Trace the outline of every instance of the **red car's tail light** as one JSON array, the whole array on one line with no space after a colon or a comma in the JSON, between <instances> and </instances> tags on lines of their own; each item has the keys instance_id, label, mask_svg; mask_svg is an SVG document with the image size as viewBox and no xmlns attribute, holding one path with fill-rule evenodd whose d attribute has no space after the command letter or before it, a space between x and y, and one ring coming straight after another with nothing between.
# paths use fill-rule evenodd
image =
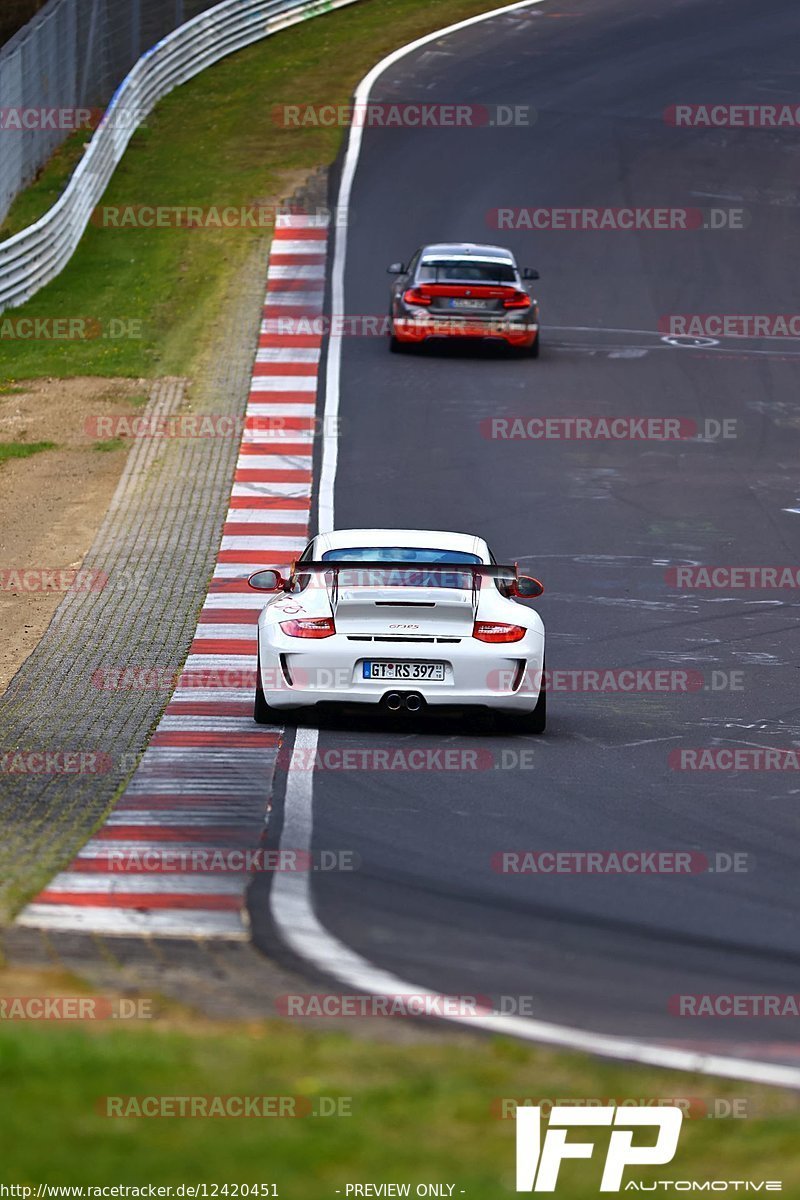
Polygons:
<instances>
[{"instance_id":1,"label":"red car's tail light","mask_svg":"<svg viewBox=\"0 0 800 1200\"><path fill-rule=\"evenodd\" d=\"M288 636L306 638L326 638L336 633L335 626L333 618L327 617L325 618L308 618L292 620L280 623L281 630Z\"/></svg>"},{"instance_id":2,"label":"red car's tail light","mask_svg":"<svg viewBox=\"0 0 800 1200\"><path fill-rule=\"evenodd\" d=\"M423 291L419 288L413 288L406 290L403 294L403 301L408 304L425 305L430 305L432 300L431 296Z\"/></svg>"},{"instance_id":3,"label":"red car's tail light","mask_svg":"<svg viewBox=\"0 0 800 1200\"><path fill-rule=\"evenodd\" d=\"M530 297L524 291L514 291L511 295L504 299L503 304L505 308L523 308L530 307L531 303Z\"/></svg>"},{"instance_id":4,"label":"red car's tail light","mask_svg":"<svg viewBox=\"0 0 800 1200\"><path fill-rule=\"evenodd\" d=\"M484 642L495 643L503 643L516 642L522 639L526 633L526 628L511 624L494 622L476 621L473 628L473 637Z\"/></svg>"}]
</instances>

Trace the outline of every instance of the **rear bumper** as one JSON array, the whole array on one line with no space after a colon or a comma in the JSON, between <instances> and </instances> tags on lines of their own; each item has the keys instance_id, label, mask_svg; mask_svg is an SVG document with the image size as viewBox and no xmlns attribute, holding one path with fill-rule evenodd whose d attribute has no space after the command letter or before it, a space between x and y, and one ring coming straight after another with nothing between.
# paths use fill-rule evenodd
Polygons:
<instances>
[{"instance_id":1,"label":"rear bumper","mask_svg":"<svg viewBox=\"0 0 800 1200\"><path fill-rule=\"evenodd\" d=\"M398 317L392 320L392 332L400 343L416 344L435 339L470 339L500 341L512 346L530 348L538 337L539 323L527 323L506 319L484 319L449 317L412 318Z\"/></svg>"},{"instance_id":2,"label":"rear bumper","mask_svg":"<svg viewBox=\"0 0 800 1200\"><path fill-rule=\"evenodd\" d=\"M416 693L431 707L482 707L517 713L531 712L538 700L545 639L533 629L518 643L492 646L467 637L458 643L358 643L338 634L307 646L288 645L282 634L273 635L262 629L260 633L261 684L268 704L277 709L298 708L316 704L356 703L380 706L389 692ZM363 679L363 664L366 659L392 661L445 662L445 678L441 681L413 679Z\"/></svg>"}]
</instances>

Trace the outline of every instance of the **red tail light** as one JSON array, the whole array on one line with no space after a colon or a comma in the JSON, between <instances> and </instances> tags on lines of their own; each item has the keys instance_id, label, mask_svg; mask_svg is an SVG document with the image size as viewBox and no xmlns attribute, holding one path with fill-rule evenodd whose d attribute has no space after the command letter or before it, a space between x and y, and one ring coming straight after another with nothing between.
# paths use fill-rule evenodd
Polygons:
<instances>
[{"instance_id":1,"label":"red tail light","mask_svg":"<svg viewBox=\"0 0 800 1200\"><path fill-rule=\"evenodd\" d=\"M403 301L408 304L425 305L430 305L432 299L430 295L424 292L419 287L406 290L403 294Z\"/></svg>"},{"instance_id":2,"label":"red tail light","mask_svg":"<svg viewBox=\"0 0 800 1200\"><path fill-rule=\"evenodd\" d=\"M530 297L524 291L516 290L508 298L504 299L503 304L505 308L523 308L530 307L531 303Z\"/></svg>"},{"instance_id":3,"label":"red tail light","mask_svg":"<svg viewBox=\"0 0 800 1200\"><path fill-rule=\"evenodd\" d=\"M289 636L304 638L326 638L336 633L334 621L330 616L325 618L308 618L292 620L280 623L281 630Z\"/></svg>"},{"instance_id":4,"label":"red tail light","mask_svg":"<svg viewBox=\"0 0 800 1200\"><path fill-rule=\"evenodd\" d=\"M494 643L503 643L516 642L522 639L526 633L526 628L511 624L494 622L476 621L473 628L473 637L483 642Z\"/></svg>"}]
</instances>

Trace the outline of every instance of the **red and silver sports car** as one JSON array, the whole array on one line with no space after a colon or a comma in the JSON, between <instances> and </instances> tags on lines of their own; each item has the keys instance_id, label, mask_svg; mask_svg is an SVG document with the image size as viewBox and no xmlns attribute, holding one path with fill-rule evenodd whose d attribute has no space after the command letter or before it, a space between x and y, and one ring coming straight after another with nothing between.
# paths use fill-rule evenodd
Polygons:
<instances>
[{"instance_id":1,"label":"red and silver sports car","mask_svg":"<svg viewBox=\"0 0 800 1200\"><path fill-rule=\"evenodd\" d=\"M538 357L540 344L538 303L525 283L539 278L538 272L531 268L519 269L511 252L501 247L468 243L430 244L416 251L409 263L395 262L386 269L396 277L391 290L389 325L390 349L397 352L433 339L469 338L502 342L533 357Z\"/></svg>"}]
</instances>

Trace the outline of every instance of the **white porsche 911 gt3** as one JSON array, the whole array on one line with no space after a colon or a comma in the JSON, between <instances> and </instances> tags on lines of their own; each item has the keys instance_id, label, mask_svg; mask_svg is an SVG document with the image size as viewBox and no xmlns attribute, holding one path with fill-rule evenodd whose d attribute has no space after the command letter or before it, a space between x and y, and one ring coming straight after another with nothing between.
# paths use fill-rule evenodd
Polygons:
<instances>
[{"instance_id":1,"label":"white porsche 911 gt3","mask_svg":"<svg viewBox=\"0 0 800 1200\"><path fill-rule=\"evenodd\" d=\"M484 540L471 535L432 531L389 529L353 529L316 536L284 576L279 569L261 569L248 580L254 589L272 593L258 620L258 665L254 717L261 725L280 721L290 710L323 703L358 703L379 706L390 712L479 706L507 714L516 728L535 734L545 731L547 694L543 685L545 627L537 613L515 601L540 596L544 588L538 580L519 574L516 566L498 566Z\"/></svg>"}]
</instances>

